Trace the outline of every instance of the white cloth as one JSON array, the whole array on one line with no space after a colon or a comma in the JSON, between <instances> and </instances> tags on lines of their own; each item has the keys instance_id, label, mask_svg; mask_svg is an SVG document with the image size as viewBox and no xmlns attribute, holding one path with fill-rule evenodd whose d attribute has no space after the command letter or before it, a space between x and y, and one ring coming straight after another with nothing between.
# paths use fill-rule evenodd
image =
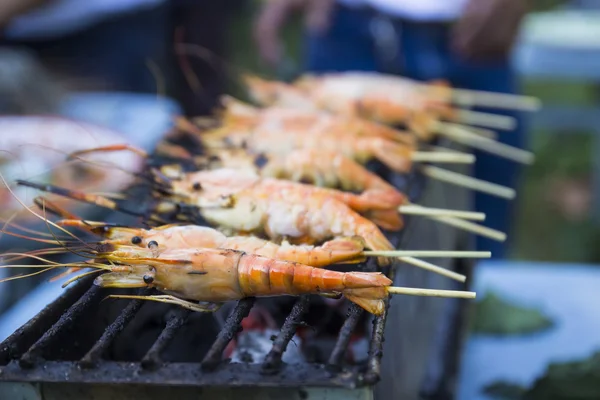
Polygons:
<instances>
[{"instance_id":1,"label":"white cloth","mask_svg":"<svg viewBox=\"0 0 600 400\"><path fill-rule=\"evenodd\" d=\"M339 3L352 7L355 6L369 6L381 12L392 16L404 18L417 21L450 21L458 18L462 12L468 0L338 0Z\"/></svg>"},{"instance_id":2,"label":"white cloth","mask_svg":"<svg viewBox=\"0 0 600 400\"><path fill-rule=\"evenodd\" d=\"M145 9L157 6L166 0L54 0L45 5L26 14L19 16L9 23L4 32L5 36L12 39L43 39L61 36L82 30L112 16L139 9Z\"/></svg>"}]
</instances>

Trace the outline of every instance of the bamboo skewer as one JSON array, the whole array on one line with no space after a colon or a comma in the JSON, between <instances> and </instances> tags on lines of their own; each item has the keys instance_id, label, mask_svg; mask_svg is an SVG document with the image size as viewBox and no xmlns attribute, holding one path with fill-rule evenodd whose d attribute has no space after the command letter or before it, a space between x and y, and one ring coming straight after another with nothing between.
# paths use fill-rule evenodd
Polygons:
<instances>
[{"instance_id":1,"label":"bamboo skewer","mask_svg":"<svg viewBox=\"0 0 600 400\"><path fill-rule=\"evenodd\" d=\"M427 149L431 151L450 152L456 153L459 154L473 154L471 153L466 153L460 150L441 146L437 145L427 145Z\"/></svg>"},{"instance_id":2,"label":"bamboo skewer","mask_svg":"<svg viewBox=\"0 0 600 400\"><path fill-rule=\"evenodd\" d=\"M472 299L476 298L476 293L467 291L446 290L426 289L417 288L399 287L389 286L387 290L389 294L403 295L424 296L436 297L459 298L465 298Z\"/></svg>"},{"instance_id":3,"label":"bamboo skewer","mask_svg":"<svg viewBox=\"0 0 600 400\"><path fill-rule=\"evenodd\" d=\"M439 123L433 128L436 132L445 136L459 143L502 157L524 164L532 164L534 160L534 155L530 152L511 146L480 136L457 124L447 123Z\"/></svg>"},{"instance_id":4,"label":"bamboo skewer","mask_svg":"<svg viewBox=\"0 0 600 400\"><path fill-rule=\"evenodd\" d=\"M413 152L410 159L414 162L429 162L446 163L450 163L471 164L475 162L475 156L471 154L456 152Z\"/></svg>"},{"instance_id":5,"label":"bamboo skewer","mask_svg":"<svg viewBox=\"0 0 600 400\"><path fill-rule=\"evenodd\" d=\"M436 257L483 258L491 258L491 252L465 251L437 251L415 250L399 250L395 251L363 251L363 255L367 256L388 257L392 257L411 265L424 269L461 282L466 282L466 276L449 270L428 262L415 258L416 257L427 257L432 258Z\"/></svg>"},{"instance_id":6,"label":"bamboo skewer","mask_svg":"<svg viewBox=\"0 0 600 400\"><path fill-rule=\"evenodd\" d=\"M463 106L477 106L495 108L500 108L527 111L537 111L541 106L541 101L537 98L529 96L525 96L512 94L494 92L490 92L462 89L451 89L451 102Z\"/></svg>"},{"instance_id":7,"label":"bamboo skewer","mask_svg":"<svg viewBox=\"0 0 600 400\"><path fill-rule=\"evenodd\" d=\"M473 125L504 130L513 130L516 126L516 119L513 117L502 115L466 110L457 110L455 115L453 116L452 120L469 125Z\"/></svg>"},{"instance_id":8,"label":"bamboo skewer","mask_svg":"<svg viewBox=\"0 0 600 400\"><path fill-rule=\"evenodd\" d=\"M392 250L390 251L363 251L362 254L366 256L389 257L398 257L396 258L409 257L446 258L450 257L465 258L491 258L491 252L487 251L460 251L428 250Z\"/></svg>"},{"instance_id":9,"label":"bamboo skewer","mask_svg":"<svg viewBox=\"0 0 600 400\"><path fill-rule=\"evenodd\" d=\"M451 226L471 232L481 236L487 237L494 240L502 242L506 240L507 235L503 232L490 228L467 221L456 218L446 217L433 217L433 219Z\"/></svg>"},{"instance_id":10,"label":"bamboo skewer","mask_svg":"<svg viewBox=\"0 0 600 400\"><path fill-rule=\"evenodd\" d=\"M461 282L466 282L467 278L465 275L450 270L422 260L417 259L419 258L407 257L400 257L399 260L407 264L410 264L423 269L446 277Z\"/></svg>"},{"instance_id":11,"label":"bamboo skewer","mask_svg":"<svg viewBox=\"0 0 600 400\"><path fill-rule=\"evenodd\" d=\"M435 179L467 188L510 200L515 198L516 194L515 190L504 186L473 178L469 176L432 166L422 166L421 168L424 174Z\"/></svg>"},{"instance_id":12,"label":"bamboo skewer","mask_svg":"<svg viewBox=\"0 0 600 400\"><path fill-rule=\"evenodd\" d=\"M444 268L440 267L436 265L416 258L410 257L402 257L398 259L406 263L433 272L464 283L466 280L466 276Z\"/></svg>"},{"instance_id":13,"label":"bamboo skewer","mask_svg":"<svg viewBox=\"0 0 600 400\"><path fill-rule=\"evenodd\" d=\"M446 216L470 220L474 220L481 221L485 220L485 213L479 212L465 211L448 209L436 208L422 207L424 206L409 204L411 205L404 205L399 207L399 212L406 215L435 216Z\"/></svg>"},{"instance_id":14,"label":"bamboo skewer","mask_svg":"<svg viewBox=\"0 0 600 400\"><path fill-rule=\"evenodd\" d=\"M457 127L463 130L468 131L480 137L486 138L492 140L496 140L498 136L495 130L472 126L454 123L445 122L443 123L448 123Z\"/></svg>"}]
</instances>

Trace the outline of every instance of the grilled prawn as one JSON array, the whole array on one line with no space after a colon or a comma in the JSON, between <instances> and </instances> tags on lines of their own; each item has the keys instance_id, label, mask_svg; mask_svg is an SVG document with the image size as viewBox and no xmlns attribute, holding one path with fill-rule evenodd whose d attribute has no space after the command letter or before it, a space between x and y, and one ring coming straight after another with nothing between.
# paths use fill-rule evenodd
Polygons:
<instances>
[{"instance_id":1,"label":"grilled prawn","mask_svg":"<svg viewBox=\"0 0 600 400\"><path fill-rule=\"evenodd\" d=\"M351 229L366 228L362 221L347 218L355 212L367 217L374 223L385 229L398 230L402 228L402 220L397 210L405 199L383 191L368 191L359 195L334 189L320 187L284 180L260 177L255 171L224 168L186 174L178 180L171 180L169 190L173 199L198 207L205 218L221 226L229 226L234 215L246 221L242 223L233 223L232 228L242 232L254 232L258 227L271 238L294 237L301 237L307 234L316 241L323 240L326 232L331 234L331 228L336 231L335 236L348 236L361 235L357 233L342 233L340 226L358 225ZM328 218L317 210L326 206L331 214ZM395 211L395 218L391 215L391 211ZM233 224L240 228L233 228Z\"/></svg>"},{"instance_id":2,"label":"grilled prawn","mask_svg":"<svg viewBox=\"0 0 600 400\"><path fill-rule=\"evenodd\" d=\"M224 107L220 114L220 123L227 127L235 128L234 131L241 135L244 129L250 131L262 126L270 126L279 128L281 132L296 131L306 134L315 134L320 135L332 132L338 136L343 135L348 138L365 137L373 138L377 137L388 140L400 142L413 147L416 143L416 139L412 133L393 128L364 118L348 115L339 115L317 110L309 110L283 106L275 106L264 108L259 108L243 102L229 96L222 96L221 103ZM206 135L217 135L226 133L227 129L215 128L207 130Z\"/></svg>"},{"instance_id":3,"label":"grilled prawn","mask_svg":"<svg viewBox=\"0 0 600 400\"><path fill-rule=\"evenodd\" d=\"M363 164L373 159L377 159L395 171L403 173L410 171L416 146L414 138L393 129L356 118L349 118L292 109L278 108L253 112L248 110L249 117L240 112L226 111L221 127L203 133L200 137L205 146L211 151L218 151L227 146L241 147L255 154L269 154L284 157L297 150L306 150L336 152L359 163Z\"/></svg>"},{"instance_id":4,"label":"grilled prawn","mask_svg":"<svg viewBox=\"0 0 600 400\"><path fill-rule=\"evenodd\" d=\"M349 272L345 273L315 268L307 265L247 254L237 250L207 249L195 250L177 249L163 251L158 257L138 258L124 258L117 254L105 254L101 256L107 259L124 265L111 268L112 272L96 277L95 284L102 287L153 287L170 295L157 297L181 305L185 305L198 311L207 311L200 305L187 302L181 299L204 302L218 303L250 297L265 297L286 295L319 294L333 295L341 294L367 311L379 316L385 309L384 299L388 296L387 288L393 282L382 273Z\"/></svg>"},{"instance_id":5,"label":"grilled prawn","mask_svg":"<svg viewBox=\"0 0 600 400\"><path fill-rule=\"evenodd\" d=\"M448 114L450 110L447 105L425 95L420 86L412 85L412 81L380 74L360 73L350 73L323 75L318 77L308 76L290 85L247 76L246 81L251 97L260 104L273 106L300 107L306 110L323 110L342 115L358 117L393 125L406 125L413 129L418 125L432 125L439 118L440 114Z\"/></svg>"},{"instance_id":6,"label":"grilled prawn","mask_svg":"<svg viewBox=\"0 0 600 400\"><path fill-rule=\"evenodd\" d=\"M391 75L352 71L353 72L323 74L319 76L306 76L289 85L279 82L266 81L252 76L247 76L246 81L251 97L256 101L264 105L274 105L326 111L342 115L357 116L391 125L404 125L419 135L421 139L428 140L433 133L439 133L441 119L501 129L513 129L515 122L513 118L501 115L476 112L460 109L455 105L476 106L526 110L531 111L539 108L539 100L534 98L497 93L464 90L451 88L446 83L441 81L425 83Z\"/></svg>"},{"instance_id":7,"label":"grilled prawn","mask_svg":"<svg viewBox=\"0 0 600 400\"><path fill-rule=\"evenodd\" d=\"M297 182L308 183L321 187L338 188L343 190L361 192L369 190L380 190L393 193L401 204L404 200L404 195L393 186L358 163L348 158L336 151L321 150L317 149L295 150L284 156L269 154L251 154L245 149L234 148L221 150L207 157L198 157L197 160L201 166L211 169L224 168L237 168L254 170L263 177L289 180ZM181 176L181 169L167 166L162 171L169 176Z\"/></svg>"},{"instance_id":8,"label":"grilled prawn","mask_svg":"<svg viewBox=\"0 0 600 400\"><path fill-rule=\"evenodd\" d=\"M100 243L101 247L120 249L129 247L132 252L142 249L149 249L152 254L159 254L166 250L207 248L239 250L248 253L280 260L300 263L315 267L323 267L338 263L357 263L366 260L362 253L365 245L360 237L341 237L325 242L321 246L301 245L293 245L285 242L280 245L254 236L227 236L215 229L210 227L194 225L166 225L151 229L115 226L100 222L84 221L76 219L57 220L57 225L67 227L77 227L100 235L106 239Z\"/></svg>"}]
</instances>

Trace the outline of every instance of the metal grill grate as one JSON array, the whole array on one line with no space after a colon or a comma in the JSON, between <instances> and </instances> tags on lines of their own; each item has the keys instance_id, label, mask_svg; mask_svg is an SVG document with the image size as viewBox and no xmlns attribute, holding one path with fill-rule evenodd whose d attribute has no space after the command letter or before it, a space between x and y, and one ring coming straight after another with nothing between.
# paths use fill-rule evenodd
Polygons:
<instances>
[{"instance_id":1,"label":"metal grill grate","mask_svg":"<svg viewBox=\"0 0 600 400\"><path fill-rule=\"evenodd\" d=\"M386 315L375 318L366 372L356 368L343 370L342 360L349 343L350 337L363 312L361 308L351 305L327 365L314 364L286 365L282 362L282 356L308 308L310 296L302 296L298 298L262 364L246 364L230 363L221 359L224 349L241 329L241 322L249 313L255 302L254 297L240 300L229 316L201 363L166 363L161 360L161 353L184 324L190 312L186 310L177 310L166 323L161 333L139 362L117 362L104 359L104 355L113 341L139 311L143 302L132 299L80 360L75 362L46 359L43 355L50 347L58 345L60 338L67 333L101 296L101 289L92 285L39 337L34 332L40 332L73 300L82 292L81 287L90 286L89 280L81 282L64 294L0 345L0 380L56 382L65 380L81 382L112 383L168 383L172 385L220 385L247 386L277 384L275 385L332 386L353 387L375 383L378 378Z\"/></svg>"},{"instance_id":2,"label":"metal grill grate","mask_svg":"<svg viewBox=\"0 0 600 400\"><path fill-rule=\"evenodd\" d=\"M85 314L92 313L103 297L103 290L91 284L91 278L86 278L68 290L31 320L0 344L0 381L107 383L188 385L197 386L297 386L342 387L351 388L375 384L379 378L388 302L384 315L374 318L367 363L361 365L349 366L343 363L352 335L364 314L364 310L351 303L334 345L326 364L306 363L288 365L282 361L283 354L308 310L311 296L298 297L263 362L259 364L233 363L221 358L226 347L242 329L241 322L250 312L255 303L254 297L240 300L228 317L200 362L164 362L162 355L192 315L189 311L176 308L144 355L133 361L115 361L106 356L108 348L137 315L144 304L139 300L130 300L121 312L79 359L75 361L46 356L51 348L75 340L68 334ZM409 192L417 186L408 183L421 181L420 176L413 175L405 177L390 176L390 181L399 181L413 202L419 191ZM356 267L360 270L371 271L376 269L375 259ZM403 236L402 232L387 236L397 248ZM145 307L157 307L155 303Z\"/></svg>"},{"instance_id":3,"label":"metal grill grate","mask_svg":"<svg viewBox=\"0 0 600 400\"><path fill-rule=\"evenodd\" d=\"M81 281L49 305L30 321L5 340L0 346L0 381L31 381L54 382L67 381L106 383L168 383L172 385L229 385L234 386L289 385L354 387L373 384L378 380L386 315L374 318L370 349L366 369L357 366L349 368L342 363L351 337L364 311L352 303L349 307L347 317L340 330L333 350L326 365L306 363L290 366L283 363L282 356L308 309L310 296L302 296L298 298L275 339L271 349L261 364L230 363L222 359L223 350L241 329L241 322L249 313L255 302L254 297L240 300L228 317L209 350L200 363L170 363L162 361L161 354L185 323L191 312L178 308L167 321L162 331L146 353L138 362L121 362L105 360L104 356L111 343L136 316L143 304L141 300L131 300L80 360L74 362L48 359L43 356L49 348L59 345L61 340L95 304L101 301L103 289L93 286L90 278ZM364 266L365 270L376 268L373 261Z\"/></svg>"}]
</instances>

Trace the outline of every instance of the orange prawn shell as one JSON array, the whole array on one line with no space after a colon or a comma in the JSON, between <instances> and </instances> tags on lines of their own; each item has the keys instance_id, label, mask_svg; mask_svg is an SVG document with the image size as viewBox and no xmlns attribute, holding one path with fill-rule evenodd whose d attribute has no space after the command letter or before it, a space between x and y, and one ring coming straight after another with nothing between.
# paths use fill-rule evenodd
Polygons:
<instances>
[{"instance_id":1,"label":"orange prawn shell","mask_svg":"<svg viewBox=\"0 0 600 400\"><path fill-rule=\"evenodd\" d=\"M145 258L121 260L128 264L149 266L154 269L154 282L150 285L165 293L171 294L184 299L200 301L221 302L239 299L245 297L240 287L238 276L238 263L244 253L230 250L224 250L202 249L195 252L193 256L184 255L177 250L170 251L162 253L158 258Z\"/></svg>"},{"instance_id":2,"label":"orange prawn shell","mask_svg":"<svg viewBox=\"0 0 600 400\"><path fill-rule=\"evenodd\" d=\"M136 268L139 274L143 274L145 268L152 272L154 280L151 285L164 293L170 293L182 298L199 301L220 302L254 296L266 297L271 296L309 294L343 292L348 289L358 289L389 286L392 281L381 273L364 273L358 272L346 273L321 269L297 263L282 261L256 255L249 255L239 251L218 249L200 249L191 254L180 250L166 251L156 258L125 259L120 261Z\"/></svg>"}]
</instances>

